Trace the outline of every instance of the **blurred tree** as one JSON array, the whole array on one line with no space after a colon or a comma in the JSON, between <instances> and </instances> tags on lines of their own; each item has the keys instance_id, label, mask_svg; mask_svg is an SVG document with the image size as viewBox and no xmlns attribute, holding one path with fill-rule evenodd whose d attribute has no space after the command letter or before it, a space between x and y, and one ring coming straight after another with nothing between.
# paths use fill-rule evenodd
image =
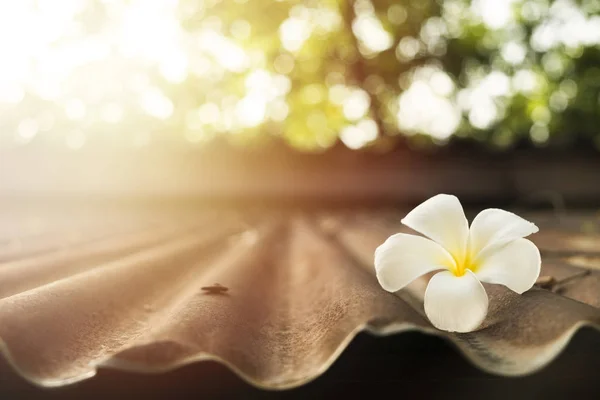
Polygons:
<instances>
[{"instance_id":1,"label":"blurred tree","mask_svg":"<svg viewBox=\"0 0 600 400\"><path fill-rule=\"evenodd\" d=\"M399 140L407 140L409 144L446 143L453 137L470 138L502 150L523 142L562 145L578 142L600 144L597 120L600 109L600 0L371 0L233 0L81 1L66 2L58 9L46 9L35 1L0 9L0 34L24 38L17 44L0 41L0 50L8 60L0 69L0 127L0 142L28 143L55 137L75 149L95 140L110 140L140 147L157 140L200 144L219 135L239 143L250 143L274 136L281 137L298 149L317 150L329 148L340 139L348 148L389 147Z\"/></svg>"}]
</instances>

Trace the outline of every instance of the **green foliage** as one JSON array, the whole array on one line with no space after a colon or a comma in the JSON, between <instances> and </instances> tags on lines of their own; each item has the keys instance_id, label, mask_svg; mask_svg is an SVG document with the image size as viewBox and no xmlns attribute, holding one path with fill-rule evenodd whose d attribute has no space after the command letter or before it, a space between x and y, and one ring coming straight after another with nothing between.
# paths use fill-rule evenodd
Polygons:
<instances>
[{"instance_id":1,"label":"green foliage","mask_svg":"<svg viewBox=\"0 0 600 400\"><path fill-rule=\"evenodd\" d=\"M303 149L317 149L334 145L336 136L347 126L357 124L357 119L344 116L343 104L336 104L328 94L335 85L362 88L370 95L370 106L361 118L374 119L383 130L379 135L396 137L406 133L410 140L420 140L415 134L430 137L433 142L444 143L453 135L471 137L499 148L508 148L523 140L542 145L554 142L561 145L580 140L598 140L597 117L600 107L600 37L582 39L567 28L560 32L570 32L574 36L546 38L541 49L538 43L544 25L555 27L563 11L573 14L563 24L588 21L578 29L587 29L589 35L599 34L599 2L589 1L578 2L512 1L507 15L494 22L493 12L506 13L505 9L492 10L494 1L480 2L487 11L477 12L477 5L465 0L442 1L335 1L327 1L235 2L219 2L205 13L217 16L227 25L241 17L252 25L252 38L240 45L247 46L255 45L265 53L265 67L274 73L278 72L277 59L293 60L293 69L285 72L293 84L285 97L290 111L285 120L275 124L275 129L294 146ZM453 90L444 96L460 112L460 122L451 133L436 136L423 127L404 129L398 121L398 97L415 82L416 71L426 65L434 66L455 82ZM313 26L313 31L297 51L286 50L277 33L290 17L306 18L312 24L326 13L340 20L325 29ZM384 49L369 49L356 29L357 20L371 17L378 19L381 29L389 34L392 42ZM495 108L486 111L476 111L482 104ZM485 81L491 74L504 82ZM362 145L377 145L378 141L369 141ZM493 85L509 85L494 90Z\"/></svg>"},{"instance_id":2,"label":"green foliage","mask_svg":"<svg viewBox=\"0 0 600 400\"><path fill-rule=\"evenodd\" d=\"M217 136L225 136L236 142L249 143L270 136L282 137L293 146L306 151L330 148L339 138L351 148L389 146L391 141L407 140L420 146L424 142L445 144L453 137L471 138L502 150L524 141L538 145L592 142L600 146L600 134L597 123L600 107L600 1L498 0L370 0L231 0L180 0L175 9L178 33L172 54L166 44L160 57L138 60L118 53L99 63L73 68L68 87L81 88L73 83L79 73L87 80L97 71L125 68L124 83L141 77L149 82L148 91L158 91L147 107L138 105L139 92L106 96L87 107L100 109L117 101L126 116L115 125L95 120L76 122L57 116L53 131L64 132L76 129L92 136L110 130L115 138L134 136L131 131L148 132L149 140L161 135L172 141L199 144ZM31 91L21 103L11 108L0 105L0 110L9 111L12 117L0 119L3 126L28 131L20 125L24 118L61 107ZM82 35L103 34L120 15L104 3L91 2L77 16L85 28ZM170 66L182 53L185 60L182 80ZM164 36L159 35L140 45L151 47ZM68 96L83 98L87 92L75 91Z\"/></svg>"}]
</instances>

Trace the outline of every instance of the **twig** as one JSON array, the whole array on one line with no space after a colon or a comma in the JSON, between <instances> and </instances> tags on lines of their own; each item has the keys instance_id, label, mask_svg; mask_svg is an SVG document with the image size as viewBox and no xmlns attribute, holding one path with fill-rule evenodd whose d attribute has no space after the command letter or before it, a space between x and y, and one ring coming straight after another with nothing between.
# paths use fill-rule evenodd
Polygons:
<instances>
[{"instance_id":1,"label":"twig","mask_svg":"<svg viewBox=\"0 0 600 400\"><path fill-rule=\"evenodd\" d=\"M564 285L569 283L574 280L582 278L589 275L592 272L589 270L585 270L574 274L560 280L555 280L557 279L553 276L548 275L544 276L540 276L536 281L534 285L540 288L549 290L556 293L562 289Z\"/></svg>"}]
</instances>

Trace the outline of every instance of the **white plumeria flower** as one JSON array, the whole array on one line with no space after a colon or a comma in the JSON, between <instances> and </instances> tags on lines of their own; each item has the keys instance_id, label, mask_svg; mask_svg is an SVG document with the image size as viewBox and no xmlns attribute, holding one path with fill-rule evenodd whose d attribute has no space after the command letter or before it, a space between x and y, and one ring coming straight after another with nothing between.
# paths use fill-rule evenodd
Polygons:
<instances>
[{"instance_id":1,"label":"white plumeria flower","mask_svg":"<svg viewBox=\"0 0 600 400\"><path fill-rule=\"evenodd\" d=\"M501 284L520 294L532 287L540 273L541 259L538 248L524 237L538 231L536 225L512 213L499 209L487 209L480 212L469 226L460 202L455 196L440 194L429 199L410 212L401 222L426 237L400 233L390 236L375 252L375 267L378 281L385 290L395 293L417 278L432 271L444 270L435 274L429 282L424 297L424 307L426 315L434 326L442 330L457 332L468 332L477 328L486 317L488 306L488 297L481 282Z\"/></svg>"}]
</instances>

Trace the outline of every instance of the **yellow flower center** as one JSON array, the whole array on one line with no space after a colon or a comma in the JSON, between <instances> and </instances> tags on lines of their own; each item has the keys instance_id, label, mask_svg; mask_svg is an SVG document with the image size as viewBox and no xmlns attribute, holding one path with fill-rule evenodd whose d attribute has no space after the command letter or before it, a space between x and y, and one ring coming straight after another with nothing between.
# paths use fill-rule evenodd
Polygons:
<instances>
[{"instance_id":1,"label":"yellow flower center","mask_svg":"<svg viewBox=\"0 0 600 400\"><path fill-rule=\"evenodd\" d=\"M465 274L467 269L475 272L477 268L477 264L473 259L469 251L462 257L458 257L452 254L456 265L452 265L449 269L455 276L459 277Z\"/></svg>"}]
</instances>

